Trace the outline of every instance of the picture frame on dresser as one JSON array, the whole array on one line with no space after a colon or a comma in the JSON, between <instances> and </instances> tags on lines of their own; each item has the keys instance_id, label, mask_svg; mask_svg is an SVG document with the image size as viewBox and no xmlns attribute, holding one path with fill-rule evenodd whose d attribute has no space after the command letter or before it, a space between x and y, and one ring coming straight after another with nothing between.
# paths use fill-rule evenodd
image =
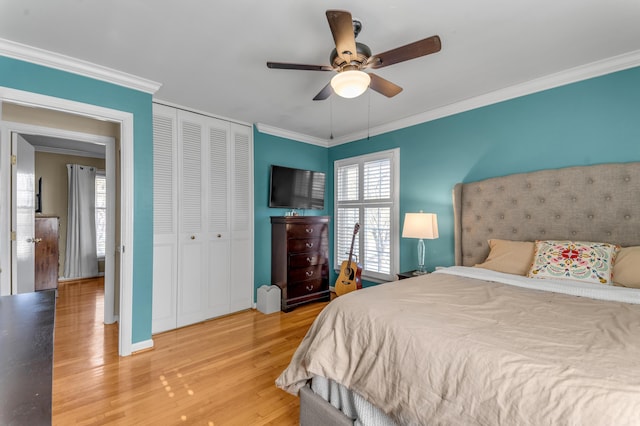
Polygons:
<instances>
[{"instance_id":1,"label":"picture frame on dresser","mask_svg":"<svg viewBox=\"0 0 640 426\"><path fill-rule=\"evenodd\" d=\"M272 229L271 260L271 284L279 286L281 290L281 311L288 312L296 307L310 302L330 300L329 279L328 232L330 218L326 216L271 216Z\"/></svg>"}]
</instances>

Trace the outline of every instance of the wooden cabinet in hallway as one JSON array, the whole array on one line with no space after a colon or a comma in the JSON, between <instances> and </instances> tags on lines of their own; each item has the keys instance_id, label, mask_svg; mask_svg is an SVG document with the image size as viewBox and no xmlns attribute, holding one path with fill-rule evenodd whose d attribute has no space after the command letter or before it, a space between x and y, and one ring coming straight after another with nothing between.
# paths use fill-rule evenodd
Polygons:
<instances>
[{"instance_id":1,"label":"wooden cabinet in hallway","mask_svg":"<svg viewBox=\"0 0 640 426\"><path fill-rule=\"evenodd\" d=\"M57 289L58 285L59 257L59 218L55 216L35 216L35 290Z\"/></svg>"}]
</instances>

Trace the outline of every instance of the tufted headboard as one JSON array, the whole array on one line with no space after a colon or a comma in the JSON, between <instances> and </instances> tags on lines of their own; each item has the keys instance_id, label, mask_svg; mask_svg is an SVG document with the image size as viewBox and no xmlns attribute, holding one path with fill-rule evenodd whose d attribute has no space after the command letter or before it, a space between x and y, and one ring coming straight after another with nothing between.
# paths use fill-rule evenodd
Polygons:
<instances>
[{"instance_id":1,"label":"tufted headboard","mask_svg":"<svg viewBox=\"0 0 640 426\"><path fill-rule=\"evenodd\" d=\"M453 191L453 198L455 222L455 265L471 266L484 261L489 251L487 240L493 238L522 241L530 241L551 239L616 243L622 246L640 246L640 162L583 166L518 174L487 179L482 181L457 184Z\"/></svg>"}]
</instances>

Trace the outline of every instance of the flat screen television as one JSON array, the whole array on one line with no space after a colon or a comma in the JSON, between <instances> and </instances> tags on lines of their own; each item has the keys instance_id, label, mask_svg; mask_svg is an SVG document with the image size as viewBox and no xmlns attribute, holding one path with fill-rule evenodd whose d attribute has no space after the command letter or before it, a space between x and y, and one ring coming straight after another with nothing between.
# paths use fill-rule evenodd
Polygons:
<instances>
[{"instance_id":1,"label":"flat screen television","mask_svg":"<svg viewBox=\"0 0 640 426\"><path fill-rule=\"evenodd\" d=\"M272 165L270 176L270 188L269 207L276 208L307 209L324 209L325 185L325 173L321 172Z\"/></svg>"}]
</instances>

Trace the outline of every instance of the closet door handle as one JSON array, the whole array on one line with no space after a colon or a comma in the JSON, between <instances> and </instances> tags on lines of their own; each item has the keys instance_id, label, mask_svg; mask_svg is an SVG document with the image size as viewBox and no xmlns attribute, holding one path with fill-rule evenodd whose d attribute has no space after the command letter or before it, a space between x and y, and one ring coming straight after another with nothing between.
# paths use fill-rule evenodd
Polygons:
<instances>
[{"instance_id":1,"label":"closet door handle","mask_svg":"<svg viewBox=\"0 0 640 426\"><path fill-rule=\"evenodd\" d=\"M191 240L195 240L196 239L195 235L191 235L190 238Z\"/></svg>"}]
</instances>

